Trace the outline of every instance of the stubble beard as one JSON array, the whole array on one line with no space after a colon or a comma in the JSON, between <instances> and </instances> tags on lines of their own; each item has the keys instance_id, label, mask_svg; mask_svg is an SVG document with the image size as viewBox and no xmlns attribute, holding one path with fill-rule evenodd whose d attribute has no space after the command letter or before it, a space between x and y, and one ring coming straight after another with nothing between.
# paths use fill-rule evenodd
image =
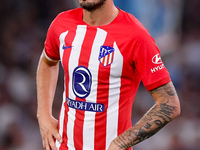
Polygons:
<instances>
[{"instance_id":1,"label":"stubble beard","mask_svg":"<svg viewBox=\"0 0 200 150\"><path fill-rule=\"evenodd\" d=\"M87 2L87 0L83 0L83 2L79 3L82 8L88 11L93 11L101 7L102 5L103 7L103 3L104 4L106 0L99 0L96 2Z\"/></svg>"}]
</instances>

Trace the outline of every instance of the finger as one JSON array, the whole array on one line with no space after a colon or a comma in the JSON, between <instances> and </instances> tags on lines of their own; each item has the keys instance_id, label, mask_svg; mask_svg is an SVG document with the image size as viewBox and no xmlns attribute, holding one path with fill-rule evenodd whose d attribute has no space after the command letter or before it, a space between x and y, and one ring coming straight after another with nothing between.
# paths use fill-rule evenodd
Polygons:
<instances>
[{"instance_id":1,"label":"finger","mask_svg":"<svg viewBox=\"0 0 200 150\"><path fill-rule=\"evenodd\" d=\"M45 145L44 149L46 150L50 150L49 142L47 138L45 138Z\"/></svg>"},{"instance_id":2,"label":"finger","mask_svg":"<svg viewBox=\"0 0 200 150\"><path fill-rule=\"evenodd\" d=\"M56 145L55 147L55 143L53 137L52 137L48 139L49 144L52 150L57 150Z\"/></svg>"},{"instance_id":3,"label":"finger","mask_svg":"<svg viewBox=\"0 0 200 150\"><path fill-rule=\"evenodd\" d=\"M61 143L63 142L63 141L59 133L57 131L57 133L53 135L55 139Z\"/></svg>"},{"instance_id":4,"label":"finger","mask_svg":"<svg viewBox=\"0 0 200 150\"><path fill-rule=\"evenodd\" d=\"M45 148L46 143L45 145L45 139L46 138L42 137L42 143L44 150Z\"/></svg>"},{"instance_id":5,"label":"finger","mask_svg":"<svg viewBox=\"0 0 200 150\"><path fill-rule=\"evenodd\" d=\"M48 150L49 145L48 147L48 141L46 135L43 130L40 129L42 139L42 143L44 150Z\"/></svg>"}]
</instances>

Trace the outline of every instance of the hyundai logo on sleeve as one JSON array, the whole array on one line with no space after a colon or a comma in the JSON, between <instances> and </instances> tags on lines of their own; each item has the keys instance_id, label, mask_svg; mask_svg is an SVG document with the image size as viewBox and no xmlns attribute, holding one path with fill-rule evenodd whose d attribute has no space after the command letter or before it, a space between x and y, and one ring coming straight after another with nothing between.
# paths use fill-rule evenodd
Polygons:
<instances>
[{"instance_id":1,"label":"hyundai logo on sleeve","mask_svg":"<svg viewBox=\"0 0 200 150\"><path fill-rule=\"evenodd\" d=\"M161 64L162 62L160 55L161 54L157 54L152 58L152 62L155 64Z\"/></svg>"}]
</instances>

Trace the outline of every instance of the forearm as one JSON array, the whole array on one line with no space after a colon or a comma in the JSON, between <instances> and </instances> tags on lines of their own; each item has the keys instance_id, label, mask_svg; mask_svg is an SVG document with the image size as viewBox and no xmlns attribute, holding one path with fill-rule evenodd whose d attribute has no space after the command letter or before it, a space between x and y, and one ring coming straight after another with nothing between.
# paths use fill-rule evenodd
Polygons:
<instances>
[{"instance_id":1,"label":"forearm","mask_svg":"<svg viewBox=\"0 0 200 150\"><path fill-rule=\"evenodd\" d=\"M172 83L170 83L165 86L150 92L152 96L156 99L156 103L144 116L137 124L123 133L114 140L113 143L122 149L125 149L135 145L150 137L156 133L166 125L180 114L180 107L178 97L172 85Z\"/></svg>"},{"instance_id":2,"label":"forearm","mask_svg":"<svg viewBox=\"0 0 200 150\"><path fill-rule=\"evenodd\" d=\"M136 125L126 131L114 140L115 144L119 146L120 148L125 149L127 148L135 145L150 137L156 133L168 123L172 120L173 120L172 116L170 114L174 112L172 111L176 108L174 107L169 106L166 104L162 104L159 106L156 105L152 107L152 108Z\"/></svg>"},{"instance_id":3,"label":"forearm","mask_svg":"<svg viewBox=\"0 0 200 150\"><path fill-rule=\"evenodd\" d=\"M38 103L37 116L44 115L51 115L52 113L52 106L55 93L56 85L57 85L58 73L59 68L58 63L52 63L47 60L43 54L42 54L40 59L37 71L37 95Z\"/></svg>"}]
</instances>

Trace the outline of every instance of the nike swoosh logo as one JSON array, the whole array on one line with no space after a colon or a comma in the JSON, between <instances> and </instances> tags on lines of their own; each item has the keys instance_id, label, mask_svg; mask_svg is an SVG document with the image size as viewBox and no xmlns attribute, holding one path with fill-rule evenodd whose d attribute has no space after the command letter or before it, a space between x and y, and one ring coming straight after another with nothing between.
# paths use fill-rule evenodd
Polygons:
<instances>
[{"instance_id":1,"label":"nike swoosh logo","mask_svg":"<svg viewBox=\"0 0 200 150\"><path fill-rule=\"evenodd\" d=\"M62 49L64 50L70 48L74 46L67 46L63 45Z\"/></svg>"}]
</instances>

